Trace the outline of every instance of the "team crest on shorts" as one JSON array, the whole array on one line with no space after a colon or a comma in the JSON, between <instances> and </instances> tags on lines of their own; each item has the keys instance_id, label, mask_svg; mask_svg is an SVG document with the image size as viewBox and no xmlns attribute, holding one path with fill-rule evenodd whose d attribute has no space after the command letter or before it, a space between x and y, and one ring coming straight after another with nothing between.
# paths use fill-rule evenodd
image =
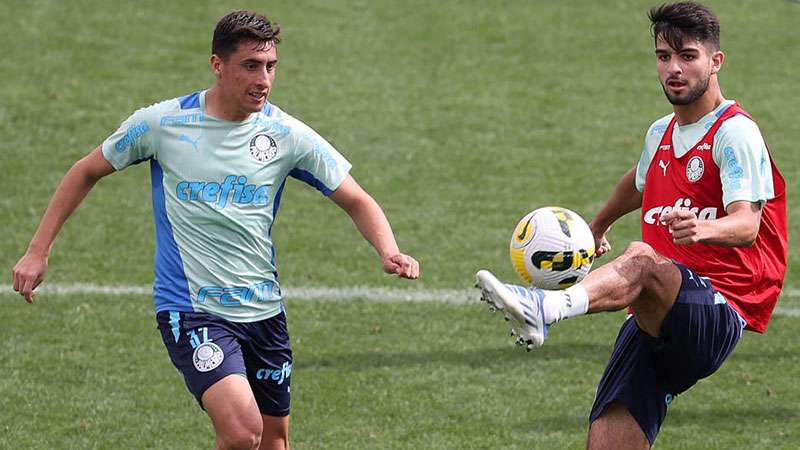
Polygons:
<instances>
[{"instance_id":1,"label":"team crest on shorts","mask_svg":"<svg viewBox=\"0 0 800 450\"><path fill-rule=\"evenodd\" d=\"M695 182L699 180L702 176L704 172L704 166L703 159L699 156L693 156L689 161L687 165L686 172L687 179L691 182Z\"/></svg>"},{"instance_id":2,"label":"team crest on shorts","mask_svg":"<svg viewBox=\"0 0 800 450\"><path fill-rule=\"evenodd\" d=\"M268 162L276 156L277 152L277 145L275 140L267 134L259 133L252 138L249 146L251 155L260 162Z\"/></svg>"},{"instance_id":3,"label":"team crest on shorts","mask_svg":"<svg viewBox=\"0 0 800 450\"><path fill-rule=\"evenodd\" d=\"M200 372L208 372L218 367L224 361L224 354L221 348L217 344L210 342L205 342L196 347L193 354L193 362L196 369Z\"/></svg>"}]
</instances>

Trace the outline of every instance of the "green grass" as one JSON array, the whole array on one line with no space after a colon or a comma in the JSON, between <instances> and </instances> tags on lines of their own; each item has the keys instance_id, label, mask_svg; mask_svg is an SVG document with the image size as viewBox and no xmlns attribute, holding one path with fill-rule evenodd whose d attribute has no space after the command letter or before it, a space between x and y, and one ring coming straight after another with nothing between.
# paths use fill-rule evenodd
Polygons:
<instances>
[{"instance_id":1,"label":"green grass","mask_svg":"<svg viewBox=\"0 0 800 450\"><path fill-rule=\"evenodd\" d=\"M610 314L568 321L555 328L546 347L528 355L511 344L503 321L489 315L483 308L438 304L302 301L288 304L294 351L292 437L295 449L396 449L577 448L583 445L588 412L622 314ZM149 301L141 297L102 298L57 296L25 309L11 303L12 297L3 294L0 311L6 322L15 325L0 330L4 375L0 380L0 448L104 448L113 445L126 448L203 448L213 441L211 426L184 387L155 331ZM748 336L720 372L674 400L658 448L793 448L800 440L798 429L787 426L800 420L795 376L800 343L793 337L797 319L777 318L766 336Z\"/></svg>"},{"instance_id":2,"label":"green grass","mask_svg":"<svg viewBox=\"0 0 800 450\"><path fill-rule=\"evenodd\" d=\"M619 176L637 161L645 128L670 110L657 83L646 12L651 2L442 1L316 1L239 2L237 6L263 9L284 27L277 84L272 101L321 132L354 164L352 174L384 206L403 249L421 260L424 275L413 287L458 289L468 287L475 269L488 266L510 280L514 277L507 253L508 236L519 217L539 205L563 205L590 217L603 203ZM288 302L296 361L291 436L295 448L360 448L582 448L588 410L621 318L620 314L583 318L560 325L541 352L526 354L510 346L503 322L474 305ZM0 90L0 212L0 267L7 275L24 250L58 181L72 163L100 143L136 108L206 87L212 81L207 61L211 29L228 7L212 2L3 1L7 15L0 30L7 61ZM186 391L157 336L150 300L141 297L43 296L30 308L5 293L0 298L0 448L207 448L214 438L209 422ZM749 333L723 370L681 397L672 406L657 448L800 448L797 376L799 318L777 317L764 337ZM796 49L800 47L800 5L786 1L719 2L709 2L721 18L726 63L720 79L727 97L739 100L756 118L788 183L790 243L800 240L800 157L796 150ZM63 229L51 257L48 283L143 284L152 282L153 229L147 168L142 165L103 180ZM376 257L341 211L306 185L289 182L274 231L282 282L287 286L413 286L382 274ZM621 220L611 234L615 254L639 235L636 215ZM799 255L791 251L786 285L800 288ZM780 304L798 309L798 298L783 298Z\"/></svg>"}]
</instances>

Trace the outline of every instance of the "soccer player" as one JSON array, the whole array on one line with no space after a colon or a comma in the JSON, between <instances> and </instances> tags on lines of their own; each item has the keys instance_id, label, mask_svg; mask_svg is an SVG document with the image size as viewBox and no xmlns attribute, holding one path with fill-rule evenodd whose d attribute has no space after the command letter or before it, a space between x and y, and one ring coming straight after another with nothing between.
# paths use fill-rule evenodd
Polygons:
<instances>
[{"instance_id":1,"label":"soccer player","mask_svg":"<svg viewBox=\"0 0 800 450\"><path fill-rule=\"evenodd\" d=\"M239 10L220 19L214 31L210 63L215 79L212 87L135 111L104 143L71 167L58 187L27 250L13 269L13 287L30 303L47 270L47 257L59 229L99 179L136 163L150 162L156 237L154 298L158 325L172 362L183 376L189 390L212 419L218 449L287 449L292 357L271 232L288 175L305 182L319 190L349 214L359 231L379 253L384 271L413 280L419 276L419 263L399 250L391 228L381 208L349 175L351 164L312 129L267 101L273 86L278 60L279 28L262 15Z\"/></svg>"},{"instance_id":2,"label":"soccer player","mask_svg":"<svg viewBox=\"0 0 800 450\"><path fill-rule=\"evenodd\" d=\"M787 259L787 223L784 180L774 164L756 123L736 102L724 99L717 78L726 57L720 49L718 20L709 9L692 1L659 6L650 10L658 77L674 112L654 122L647 132L640 162L625 174L591 224L599 256L611 249L605 235L612 223L627 213L641 208L642 242L631 243L621 256L588 275L582 282L561 292L501 284L488 270L476 273L483 299L504 312L520 342L532 349L543 344L550 326L563 319L584 314L628 308L631 314L621 327L611 358L601 379L590 416L588 449L647 449L653 444L672 399L721 367L741 337L743 329L764 333L783 283Z\"/></svg>"}]
</instances>

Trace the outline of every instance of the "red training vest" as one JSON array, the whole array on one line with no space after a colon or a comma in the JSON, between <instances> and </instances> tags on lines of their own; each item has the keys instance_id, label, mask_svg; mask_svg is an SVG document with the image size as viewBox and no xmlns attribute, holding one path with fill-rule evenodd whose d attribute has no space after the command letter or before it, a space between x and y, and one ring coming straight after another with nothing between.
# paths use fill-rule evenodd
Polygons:
<instances>
[{"instance_id":1,"label":"red training vest","mask_svg":"<svg viewBox=\"0 0 800 450\"><path fill-rule=\"evenodd\" d=\"M671 120L647 171L642 204L642 239L662 255L682 263L701 275L711 279L713 285L748 323L747 328L760 333L765 331L782 288L786 268L788 248L785 182L770 155L775 197L766 202L762 210L759 232L755 243L750 247L725 247L703 244L675 245L667 226L660 223L659 216L676 208L693 210L699 219L715 220L727 216L722 201L722 186L719 169L712 157L715 133L725 121L739 113L753 120L737 103L727 108L699 142L680 158L675 157L672 145L672 135L676 119Z\"/></svg>"}]
</instances>

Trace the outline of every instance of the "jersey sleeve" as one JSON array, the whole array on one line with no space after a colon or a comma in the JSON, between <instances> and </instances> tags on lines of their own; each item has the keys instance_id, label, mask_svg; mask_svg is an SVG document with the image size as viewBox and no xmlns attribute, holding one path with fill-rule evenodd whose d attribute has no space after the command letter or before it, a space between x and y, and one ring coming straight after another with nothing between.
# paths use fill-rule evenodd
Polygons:
<instances>
[{"instance_id":1,"label":"jersey sleeve","mask_svg":"<svg viewBox=\"0 0 800 450\"><path fill-rule=\"evenodd\" d=\"M129 166L155 157L155 132L157 128L156 114L153 107L139 109L125 120L116 131L103 142L102 151L104 158L117 170L121 170Z\"/></svg>"},{"instance_id":2,"label":"jersey sleeve","mask_svg":"<svg viewBox=\"0 0 800 450\"><path fill-rule=\"evenodd\" d=\"M296 160L294 168L290 172L290 176L305 182L314 187L327 196L333 193L347 177L352 166L334 147L312 129L304 124L296 122L298 134L296 138Z\"/></svg>"},{"instance_id":3,"label":"jersey sleeve","mask_svg":"<svg viewBox=\"0 0 800 450\"><path fill-rule=\"evenodd\" d=\"M724 123L715 137L713 158L720 170L720 175L723 193L723 204L726 208L731 202L740 201L759 202L762 206L768 200L774 197L774 191L770 158L764 140L756 123L744 116L735 116Z\"/></svg>"},{"instance_id":4,"label":"jersey sleeve","mask_svg":"<svg viewBox=\"0 0 800 450\"><path fill-rule=\"evenodd\" d=\"M671 117L670 115L651 124L646 134L641 155L636 168L635 181L635 187L639 192L643 192L647 172L668 124Z\"/></svg>"}]
</instances>

